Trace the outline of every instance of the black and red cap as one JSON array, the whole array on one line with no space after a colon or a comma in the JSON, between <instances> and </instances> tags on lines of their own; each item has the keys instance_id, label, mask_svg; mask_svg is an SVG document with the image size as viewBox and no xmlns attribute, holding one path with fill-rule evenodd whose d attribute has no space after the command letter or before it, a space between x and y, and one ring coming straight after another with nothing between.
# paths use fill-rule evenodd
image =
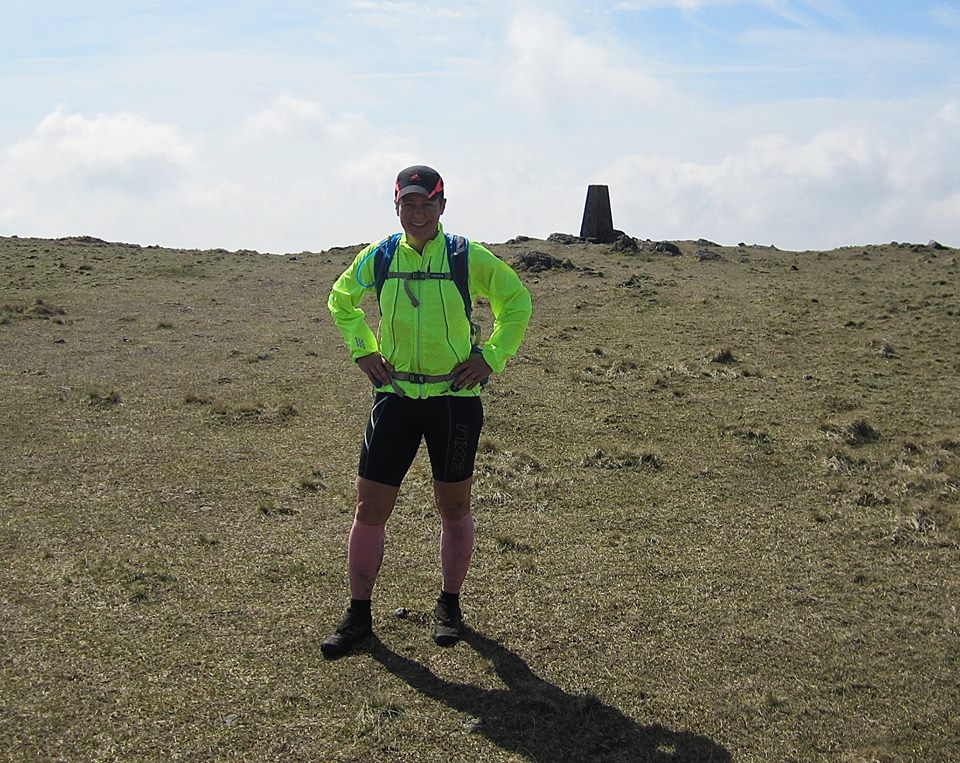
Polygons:
<instances>
[{"instance_id":1,"label":"black and red cap","mask_svg":"<svg viewBox=\"0 0 960 763\"><path fill-rule=\"evenodd\" d=\"M422 194L429 199L444 198L444 186L442 178L436 170L424 165L416 165L403 169L398 175L395 187L395 203L399 203L400 199L407 194L414 193Z\"/></svg>"}]
</instances>

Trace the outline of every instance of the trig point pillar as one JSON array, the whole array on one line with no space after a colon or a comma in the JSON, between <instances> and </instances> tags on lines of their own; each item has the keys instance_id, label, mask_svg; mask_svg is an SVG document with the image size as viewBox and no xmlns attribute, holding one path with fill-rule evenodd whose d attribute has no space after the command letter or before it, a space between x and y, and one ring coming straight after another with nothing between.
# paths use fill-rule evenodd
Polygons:
<instances>
[{"instance_id":1,"label":"trig point pillar","mask_svg":"<svg viewBox=\"0 0 960 763\"><path fill-rule=\"evenodd\" d=\"M608 186L604 185L589 185L588 188L581 229L579 236L600 243L611 243L615 240Z\"/></svg>"}]
</instances>

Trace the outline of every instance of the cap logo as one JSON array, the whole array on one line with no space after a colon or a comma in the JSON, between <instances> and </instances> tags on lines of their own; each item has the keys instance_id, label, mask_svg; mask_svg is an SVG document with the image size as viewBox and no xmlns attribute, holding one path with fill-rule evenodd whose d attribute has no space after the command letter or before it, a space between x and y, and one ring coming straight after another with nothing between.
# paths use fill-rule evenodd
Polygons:
<instances>
[{"instance_id":1,"label":"cap logo","mask_svg":"<svg viewBox=\"0 0 960 763\"><path fill-rule=\"evenodd\" d=\"M427 199L433 199L438 196L442 197L444 192L443 180L435 170L426 166L412 166L404 169L398 174L394 188L395 192L394 198L395 203L399 203L399 199L409 193L420 193L425 195Z\"/></svg>"}]
</instances>

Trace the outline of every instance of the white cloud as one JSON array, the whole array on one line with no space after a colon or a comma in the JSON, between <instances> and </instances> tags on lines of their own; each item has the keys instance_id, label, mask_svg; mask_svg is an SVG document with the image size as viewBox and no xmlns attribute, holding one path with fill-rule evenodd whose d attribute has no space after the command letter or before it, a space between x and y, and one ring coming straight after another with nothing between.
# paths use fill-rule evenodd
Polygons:
<instances>
[{"instance_id":1,"label":"white cloud","mask_svg":"<svg viewBox=\"0 0 960 763\"><path fill-rule=\"evenodd\" d=\"M923 113L910 106L855 108L840 122L826 108L814 130L794 125L790 133L770 128L778 119L769 113L765 131L744 139L757 129L754 112L701 112L699 125L709 125L716 140L699 159L652 148L644 153L615 146L592 154L574 143L559 162L557 144L545 139L540 146L502 134L478 152L464 151L456 134L451 142L419 141L358 114L331 112L312 99L282 95L215 141L190 140L177 128L125 113L88 116L55 110L0 159L0 226L17 234L53 236L88 232L108 239L189 247L253 248L268 251L297 251L371 240L396 229L390 187L397 168L416 162L433 163L446 175L451 202L444 220L450 228L483 240L500 241L520 233L543 236L553 231L577 232L587 182L610 185L615 225L633 235L658 239L706 237L730 244L742 240L791 248L823 248L885 239L960 241L960 196L951 169L960 163L960 108L954 100ZM783 111L783 122L796 120Z\"/></svg>"},{"instance_id":2,"label":"white cloud","mask_svg":"<svg viewBox=\"0 0 960 763\"><path fill-rule=\"evenodd\" d=\"M155 123L128 112L87 116L58 109L42 119L32 132L0 156L0 224L17 232L64 236L66 232L102 232L136 237L144 222L152 221L160 209L184 191L194 175L197 152L174 126Z\"/></svg>"},{"instance_id":3,"label":"white cloud","mask_svg":"<svg viewBox=\"0 0 960 763\"><path fill-rule=\"evenodd\" d=\"M270 251L321 247L361 240L381 232L369 222L380 219L385 227L392 225L391 181L398 168L415 160L407 141L355 114L327 113L317 102L283 95L218 140L190 142L176 127L158 124L128 112L90 116L58 110L43 118L31 133L0 156L0 226L23 235L58 236L84 232L115 240L189 247L257 248Z\"/></svg>"},{"instance_id":4,"label":"white cloud","mask_svg":"<svg viewBox=\"0 0 960 763\"><path fill-rule=\"evenodd\" d=\"M195 159L195 152L174 127L150 122L127 112L111 115L101 114L91 118L80 114L70 114L60 107L44 118L29 137L15 145L9 151L3 165L4 174L40 187L57 182L79 183L95 187L119 186L127 188L132 180L149 181L150 177L161 179L179 173Z\"/></svg>"},{"instance_id":5,"label":"white cloud","mask_svg":"<svg viewBox=\"0 0 960 763\"><path fill-rule=\"evenodd\" d=\"M255 113L245 120L239 134L241 140L251 141L268 140L313 139L317 140L334 139L340 141L353 139L358 141L371 135L373 131L370 125L362 115L346 113L332 115L323 110L319 104L313 101L288 95L281 95L276 98L272 105Z\"/></svg>"},{"instance_id":6,"label":"white cloud","mask_svg":"<svg viewBox=\"0 0 960 763\"><path fill-rule=\"evenodd\" d=\"M889 240L957 239L960 235L960 218L944 214L956 207L958 196L951 169L960 159L960 136L946 128L946 119L938 114L916 133L912 124L901 124L892 138L872 129L870 125L846 125L823 130L800 142L774 134L753 139L746 147L712 163L694 163L647 155L624 156L607 169L616 217L629 222L632 234L655 238L686 238L703 236L731 244L741 240L775 244L788 248L830 248L844 243Z\"/></svg>"},{"instance_id":7,"label":"white cloud","mask_svg":"<svg viewBox=\"0 0 960 763\"><path fill-rule=\"evenodd\" d=\"M602 112L628 102L638 105L649 104L663 94L664 86L642 70L636 61L636 55L611 39L590 37L573 33L561 19L547 13L526 10L518 12L512 19L506 32L511 62L509 66L508 84L524 104L542 109L559 111Z\"/></svg>"},{"instance_id":8,"label":"white cloud","mask_svg":"<svg viewBox=\"0 0 960 763\"><path fill-rule=\"evenodd\" d=\"M418 161L414 142L398 133L403 128L386 119L377 125L362 114L328 110L323 104L308 98L282 95L241 123L234 141L222 148L216 162L239 191L229 204L252 248L299 249L363 240L381 234L376 220L392 225L392 180L399 168Z\"/></svg>"}]
</instances>

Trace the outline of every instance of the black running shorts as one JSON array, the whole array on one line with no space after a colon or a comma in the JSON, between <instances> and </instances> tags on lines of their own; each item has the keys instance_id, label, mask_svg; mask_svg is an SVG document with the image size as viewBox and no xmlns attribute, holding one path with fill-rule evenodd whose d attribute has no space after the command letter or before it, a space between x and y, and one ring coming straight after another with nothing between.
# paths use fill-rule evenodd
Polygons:
<instances>
[{"instance_id":1,"label":"black running shorts","mask_svg":"<svg viewBox=\"0 0 960 763\"><path fill-rule=\"evenodd\" d=\"M377 392L361 448L358 476L377 482L399 487L415 457L422 439L426 439L434 479L443 482L460 482L473 476L476 452L483 421L483 409L480 397L443 396L419 399L403 397L393 393Z\"/></svg>"}]
</instances>

